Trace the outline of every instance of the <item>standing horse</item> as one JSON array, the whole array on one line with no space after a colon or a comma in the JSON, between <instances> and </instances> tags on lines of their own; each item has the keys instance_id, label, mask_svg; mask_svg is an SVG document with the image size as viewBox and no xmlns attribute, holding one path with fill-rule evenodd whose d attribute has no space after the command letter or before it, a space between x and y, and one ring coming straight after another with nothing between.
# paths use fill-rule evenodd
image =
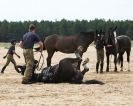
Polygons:
<instances>
[{"instance_id":1,"label":"standing horse","mask_svg":"<svg viewBox=\"0 0 133 106\"><path fill-rule=\"evenodd\" d=\"M56 52L54 51L59 51L65 53L74 53L80 45L81 46L83 47L82 53L81 51L80 55L82 58L83 53L86 52L86 51L88 47L94 40L96 32L95 31L91 31L89 32L82 32L78 35L65 36L57 35L58 34L51 35L45 38L44 43L44 50L47 50L48 55L47 60L47 66L51 66L51 59L53 55ZM78 65L79 69L80 67L81 60ZM39 50L39 48L36 48L36 50Z\"/></svg>"},{"instance_id":2,"label":"standing horse","mask_svg":"<svg viewBox=\"0 0 133 106\"><path fill-rule=\"evenodd\" d=\"M117 72L117 54L119 54L118 59L121 64L121 71L123 71L123 55L125 51L127 54L127 59L128 63L130 62L130 58L131 46L131 41L129 37L124 35L123 35L116 37L116 28L118 27L113 28L115 29L110 28L106 34L107 37L106 42L106 48L105 46L106 50L107 64L106 72L109 72L109 57L112 53L114 56L114 61L115 67L114 71ZM130 67L128 67L128 70L130 70Z\"/></svg>"},{"instance_id":3,"label":"standing horse","mask_svg":"<svg viewBox=\"0 0 133 106\"><path fill-rule=\"evenodd\" d=\"M127 55L128 69L129 72L130 70L130 59L131 45L131 40L128 36L124 35L123 35L116 37L118 44L118 63L121 63L121 71L123 71L123 55L126 51ZM114 35L116 35L116 31L114 31Z\"/></svg>"}]
</instances>

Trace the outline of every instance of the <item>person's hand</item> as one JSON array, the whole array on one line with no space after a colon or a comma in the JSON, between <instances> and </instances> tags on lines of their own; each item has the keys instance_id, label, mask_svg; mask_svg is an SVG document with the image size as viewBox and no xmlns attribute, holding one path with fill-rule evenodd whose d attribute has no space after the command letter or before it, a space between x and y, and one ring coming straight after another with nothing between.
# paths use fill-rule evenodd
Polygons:
<instances>
[{"instance_id":1,"label":"person's hand","mask_svg":"<svg viewBox=\"0 0 133 106\"><path fill-rule=\"evenodd\" d=\"M5 59L7 57L5 56L2 58Z\"/></svg>"}]
</instances>

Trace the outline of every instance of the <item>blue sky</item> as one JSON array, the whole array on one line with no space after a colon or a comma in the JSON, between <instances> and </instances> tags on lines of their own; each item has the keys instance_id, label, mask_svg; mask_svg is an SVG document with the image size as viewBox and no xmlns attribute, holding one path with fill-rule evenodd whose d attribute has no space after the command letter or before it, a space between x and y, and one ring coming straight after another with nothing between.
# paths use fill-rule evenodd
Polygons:
<instances>
[{"instance_id":1,"label":"blue sky","mask_svg":"<svg viewBox=\"0 0 133 106\"><path fill-rule=\"evenodd\" d=\"M71 20L76 20L74 19L83 20L81 19L88 20L92 20L96 18L101 19L101 18L107 20L109 19L114 20L125 20L130 19L128 20L133 20L133 0L0 0L0 21L4 20L5 19L9 21L19 21L32 20L30 21L36 20L40 21L43 20L47 20L52 21L64 19Z\"/></svg>"}]
</instances>

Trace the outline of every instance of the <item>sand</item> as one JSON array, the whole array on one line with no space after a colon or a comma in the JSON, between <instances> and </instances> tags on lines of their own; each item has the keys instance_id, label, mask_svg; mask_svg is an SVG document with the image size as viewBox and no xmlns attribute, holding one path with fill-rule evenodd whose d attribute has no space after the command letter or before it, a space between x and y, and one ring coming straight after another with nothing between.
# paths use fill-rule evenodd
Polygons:
<instances>
[{"instance_id":1,"label":"sand","mask_svg":"<svg viewBox=\"0 0 133 106\"><path fill-rule=\"evenodd\" d=\"M133 58L133 53L131 53L131 72L127 72L127 67L128 65L126 61L126 55L124 55L124 71L120 73L120 66L118 66L118 73L113 72L113 57L112 55L111 62L111 68L109 73L105 73L106 63L106 58L105 56L104 73L102 74L96 74L95 70L96 56L96 51L94 47L90 46L87 51L83 56L83 60L88 57L90 60L89 65L90 69L91 70L85 74L84 80L93 80L93 79L101 81L106 84L102 85L96 84L71 84L67 83L53 84L48 84L38 83L30 85L25 85L21 84L22 76L15 71L13 66L11 62L7 68L4 74L0 74L0 106L133 106ZM58 52L56 52L53 57L52 60L52 65L56 64L62 59L66 57L75 57L75 55L73 54L65 54ZM15 59L17 63L18 64L23 66L24 62L22 51L18 46L16 51L21 57L21 59L18 59L15 55ZM7 50L8 49L0 48L0 55L1 53L0 60L0 70L5 63L6 59L1 58L6 54ZM45 63L43 67L46 67L46 63L47 51L43 52L45 59ZM35 58L38 59L40 55L40 53L35 53Z\"/></svg>"}]
</instances>

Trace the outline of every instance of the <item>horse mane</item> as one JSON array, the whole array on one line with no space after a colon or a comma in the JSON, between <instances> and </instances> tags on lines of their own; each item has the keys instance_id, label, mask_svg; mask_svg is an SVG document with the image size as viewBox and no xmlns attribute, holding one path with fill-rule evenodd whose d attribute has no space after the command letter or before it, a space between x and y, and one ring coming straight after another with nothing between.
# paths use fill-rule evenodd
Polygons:
<instances>
[{"instance_id":1,"label":"horse mane","mask_svg":"<svg viewBox=\"0 0 133 106\"><path fill-rule=\"evenodd\" d=\"M80 33L81 35L85 35L94 34L94 31L90 31L86 32L82 31Z\"/></svg>"}]
</instances>

